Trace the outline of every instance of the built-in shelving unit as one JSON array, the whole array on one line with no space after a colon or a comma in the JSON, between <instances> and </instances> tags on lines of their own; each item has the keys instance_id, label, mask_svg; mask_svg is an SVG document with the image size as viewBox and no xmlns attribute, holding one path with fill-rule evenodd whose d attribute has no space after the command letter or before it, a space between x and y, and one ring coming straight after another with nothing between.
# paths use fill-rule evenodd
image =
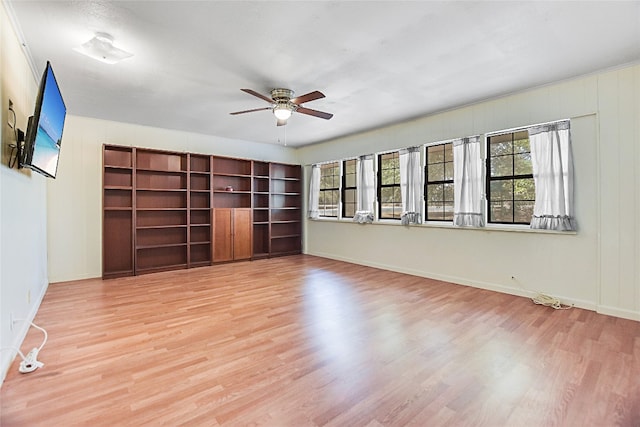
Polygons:
<instances>
[{"instance_id":1,"label":"built-in shelving unit","mask_svg":"<svg viewBox=\"0 0 640 427\"><path fill-rule=\"evenodd\" d=\"M189 204L188 191L189 187L188 154L140 149L136 149L135 177L136 181L135 192L135 265L136 274L188 267L188 212ZM153 217L153 224L148 222Z\"/></svg>"},{"instance_id":2,"label":"built-in shelving unit","mask_svg":"<svg viewBox=\"0 0 640 427\"><path fill-rule=\"evenodd\" d=\"M212 256L212 244L211 237L212 233L211 218L211 156L191 154L189 163L190 167L189 172L189 229L188 240L189 246L188 261L189 267L207 266L211 264Z\"/></svg>"},{"instance_id":3,"label":"built-in shelving unit","mask_svg":"<svg viewBox=\"0 0 640 427\"><path fill-rule=\"evenodd\" d=\"M167 270L205 266L217 262L250 258L255 259L301 253L301 166L233 158L128 147L104 145L103 153L103 277L108 278ZM217 210L230 214L234 221L229 228L234 235L235 241L224 238L226 231L215 229L214 214ZM215 243L228 245L230 241L235 251L233 257L220 257L221 249ZM220 225L229 222L219 220Z\"/></svg>"},{"instance_id":4,"label":"built-in shelving unit","mask_svg":"<svg viewBox=\"0 0 640 427\"><path fill-rule=\"evenodd\" d=\"M114 147L110 148L104 147L103 153L103 243L105 250L103 254L103 276L106 278L132 275L134 271L133 252L133 191L134 185L133 162L133 149L129 147Z\"/></svg>"},{"instance_id":5,"label":"built-in shelving unit","mask_svg":"<svg viewBox=\"0 0 640 427\"><path fill-rule=\"evenodd\" d=\"M213 208L251 208L251 160L212 156L212 172Z\"/></svg>"},{"instance_id":6,"label":"built-in shelving unit","mask_svg":"<svg viewBox=\"0 0 640 427\"><path fill-rule=\"evenodd\" d=\"M270 255L279 256L283 255L296 254L301 252L302 187L301 178L301 167L297 165L290 165L271 163L270 168L270 228L269 232L270 238Z\"/></svg>"},{"instance_id":7,"label":"built-in shelving unit","mask_svg":"<svg viewBox=\"0 0 640 427\"><path fill-rule=\"evenodd\" d=\"M259 258L268 257L270 253L269 214L270 181L269 174L270 163L264 162L254 161L252 175L253 176L252 187L253 196L252 200L253 216L253 258Z\"/></svg>"}]
</instances>

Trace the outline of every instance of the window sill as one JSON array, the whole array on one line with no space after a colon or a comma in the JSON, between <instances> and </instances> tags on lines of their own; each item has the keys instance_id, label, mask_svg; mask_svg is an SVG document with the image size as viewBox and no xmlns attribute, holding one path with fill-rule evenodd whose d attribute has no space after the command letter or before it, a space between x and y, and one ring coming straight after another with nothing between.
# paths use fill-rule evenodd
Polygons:
<instances>
[{"instance_id":1,"label":"window sill","mask_svg":"<svg viewBox=\"0 0 640 427\"><path fill-rule=\"evenodd\" d=\"M364 225L378 225L406 227L429 228L435 228L459 230L465 230L491 232L511 232L560 235L578 235L577 231L563 231L536 229L532 229L526 226L518 225L496 224L490 224L483 227L457 227L448 222L439 222L435 221L421 224L417 224L405 226L401 224L400 220L378 220ZM307 220L317 222L326 222L349 223L361 225L351 219L333 218L325 218L311 219L307 218Z\"/></svg>"}]
</instances>

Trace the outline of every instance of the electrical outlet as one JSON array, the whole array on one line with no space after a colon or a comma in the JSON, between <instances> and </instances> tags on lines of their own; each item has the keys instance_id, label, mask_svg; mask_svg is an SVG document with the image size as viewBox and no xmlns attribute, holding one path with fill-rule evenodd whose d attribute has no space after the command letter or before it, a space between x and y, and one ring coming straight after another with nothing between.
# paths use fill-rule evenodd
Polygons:
<instances>
[{"instance_id":1,"label":"electrical outlet","mask_svg":"<svg viewBox=\"0 0 640 427\"><path fill-rule=\"evenodd\" d=\"M13 331L14 320L14 316L13 312L10 312L10 331Z\"/></svg>"},{"instance_id":2,"label":"electrical outlet","mask_svg":"<svg viewBox=\"0 0 640 427\"><path fill-rule=\"evenodd\" d=\"M27 292L27 304L31 304L31 292L29 289Z\"/></svg>"}]
</instances>

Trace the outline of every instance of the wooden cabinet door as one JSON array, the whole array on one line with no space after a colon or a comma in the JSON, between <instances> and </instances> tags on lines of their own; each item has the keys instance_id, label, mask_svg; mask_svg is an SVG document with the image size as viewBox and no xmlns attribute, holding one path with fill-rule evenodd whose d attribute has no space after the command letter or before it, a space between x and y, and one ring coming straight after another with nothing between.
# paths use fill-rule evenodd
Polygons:
<instances>
[{"instance_id":1,"label":"wooden cabinet door","mask_svg":"<svg viewBox=\"0 0 640 427\"><path fill-rule=\"evenodd\" d=\"M234 259L232 234L233 236L233 227L232 214L233 210L229 208L217 208L213 210L213 217L212 221L213 227L213 252L213 262L230 261Z\"/></svg>"},{"instance_id":2,"label":"wooden cabinet door","mask_svg":"<svg viewBox=\"0 0 640 427\"><path fill-rule=\"evenodd\" d=\"M251 209L238 208L233 210L233 255L235 260L246 259L250 259L252 255L253 244L252 243L252 213Z\"/></svg>"}]
</instances>

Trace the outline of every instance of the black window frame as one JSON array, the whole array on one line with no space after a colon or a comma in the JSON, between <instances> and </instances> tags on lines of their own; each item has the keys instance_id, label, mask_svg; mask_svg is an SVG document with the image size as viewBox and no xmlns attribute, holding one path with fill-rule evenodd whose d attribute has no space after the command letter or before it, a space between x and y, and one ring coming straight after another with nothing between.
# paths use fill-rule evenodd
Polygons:
<instances>
[{"instance_id":1,"label":"black window frame","mask_svg":"<svg viewBox=\"0 0 640 427\"><path fill-rule=\"evenodd\" d=\"M451 200L446 200L444 195L445 191L444 185L451 184L452 188L455 186L453 172L454 163L453 156L453 141L447 141L426 145L425 148L424 184L425 217L426 221L442 221L446 222L453 221L453 210L450 218L446 217L444 210L444 203L450 201L453 207L454 199L453 193ZM443 218L435 218L429 217L428 185L441 185L443 193L442 204L443 202ZM436 146L441 146L445 147L443 161L439 162L429 163L429 148ZM429 165L443 165L443 179L430 181L429 178ZM451 179L446 179L445 166L449 162L451 166ZM447 145L451 146L451 160L448 162L446 155L446 147Z\"/></svg>"},{"instance_id":2,"label":"black window frame","mask_svg":"<svg viewBox=\"0 0 640 427\"><path fill-rule=\"evenodd\" d=\"M400 150L378 154L377 158L378 162L377 169L377 187L378 209L378 220L401 220L402 208L400 174L399 156ZM390 168L398 170L398 180L392 184L383 184L382 174L383 176L383 156L387 156L393 154L393 158L397 158L397 168ZM397 193L401 199L397 201L394 200L392 211L394 215L390 217L388 216L383 216L383 211L382 192L383 188L397 188ZM395 217L396 208L394 207L399 203L400 205L399 213L397 217ZM396 192L394 190L394 199Z\"/></svg>"},{"instance_id":3,"label":"black window frame","mask_svg":"<svg viewBox=\"0 0 640 427\"><path fill-rule=\"evenodd\" d=\"M527 133L527 129L517 129L507 132L503 132L486 135L486 185L485 189L487 208L487 222L491 224L526 225L530 225L530 219L527 221L516 221L516 202L530 202L535 203L535 188L534 186L533 199L516 199L515 183L519 180L530 180L534 183L533 176L533 170L531 174L516 174L516 154L529 153L530 158L530 145L528 152L515 153L515 148L516 134L523 133ZM494 182L503 182L506 181L512 181L511 196L511 214L512 221L494 220L492 216L492 199L491 184ZM510 154L495 156L491 156L491 144L492 138L501 137L507 135L511 135L512 150ZM492 177L491 173L492 167L492 159L499 157L511 156L512 164L511 163L512 175L507 175Z\"/></svg>"},{"instance_id":4,"label":"black window frame","mask_svg":"<svg viewBox=\"0 0 640 427\"><path fill-rule=\"evenodd\" d=\"M336 161L324 163L319 165L321 174L319 194L319 200L322 201L324 196L322 195L326 192L335 192L336 196L336 215L327 215L326 203L324 204L319 203L319 209L320 213L319 216L325 218L337 218L340 210L339 206L340 200L340 161ZM338 171L332 175L334 183L337 183L337 187L323 187L322 171L328 169L329 165L335 165L334 167Z\"/></svg>"},{"instance_id":5,"label":"black window frame","mask_svg":"<svg viewBox=\"0 0 640 427\"><path fill-rule=\"evenodd\" d=\"M357 165L358 167L357 159L344 159L342 162L342 177L341 200L342 205L341 214L343 218L352 217L354 216L357 208ZM353 162L354 170L352 174L347 172L347 162ZM354 175L353 186L348 186L347 175ZM353 191L353 202L348 202L347 191ZM347 212L348 207L353 207L353 214L348 216Z\"/></svg>"}]
</instances>

